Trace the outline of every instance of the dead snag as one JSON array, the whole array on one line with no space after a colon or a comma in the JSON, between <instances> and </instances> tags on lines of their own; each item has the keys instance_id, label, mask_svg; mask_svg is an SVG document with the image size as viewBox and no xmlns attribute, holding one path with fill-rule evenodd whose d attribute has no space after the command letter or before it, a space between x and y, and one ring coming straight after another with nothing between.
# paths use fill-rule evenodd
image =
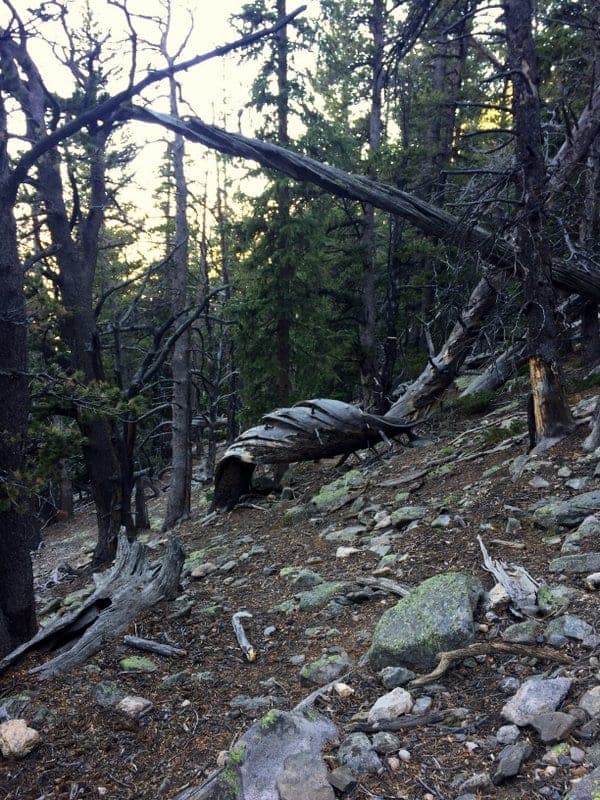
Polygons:
<instances>
[{"instance_id":1,"label":"dead snag","mask_svg":"<svg viewBox=\"0 0 600 800\"><path fill-rule=\"evenodd\" d=\"M176 595L184 557L183 547L178 540L169 540L162 562L149 564L147 558L148 550L138 541L130 543L122 533L119 538L116 558L112 569L81 607L48 625L27 642L6 656L0 663L0 671L16 663L25 655L34 650L59 651L57 656L30 671L38 674L41 680L80 664L100 650L105 642L121 635L140 612L164 599L173 599Z\"/></svg>"}]
</instances>

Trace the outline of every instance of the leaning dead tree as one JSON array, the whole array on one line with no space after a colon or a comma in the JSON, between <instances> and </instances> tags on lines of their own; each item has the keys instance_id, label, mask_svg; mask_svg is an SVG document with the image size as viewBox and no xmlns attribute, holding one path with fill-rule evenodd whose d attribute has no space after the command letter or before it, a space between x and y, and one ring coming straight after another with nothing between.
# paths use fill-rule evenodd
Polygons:
<instances>
[{"instance_id":1,"label":"leaning dead tree","mask_svg":"<svg viewBox=\"0 0 600 800\"><path fill-rule=\"evenodd\" d=\"M101 581L92 595L76 610L61 617L40 630L34 637L10 653L0 661L0 672L21 660L24 656L33 651L56 652L55 657L30 671L38 674L41 680L80 664L100 650L106 642L121 635L139 613L164 599L172 599L177 595L179 579L184 560L184 551L180 542L174 538L167 543L162 561L158 563L148 563L148 551L139 541L129 542L125 534L121 534L113 568Z\"/></svg>"},{"instance_id":2,"label":"leaning dead tree","mask_svg":"<svg viewBox=\"0 0 600 800\"><path fill-rule=\"evenodd\" d=\"M291 408L279 409L263 417L261 424L242 433L229 447L217 465L215 477L215 505L232 507L242 494L249 492L253 471L257 464L289 463L345 455L403 434L412 435L412 426L364 412L355 406L332 399L316 399L300 403Z\"/></svg>"}]
</instances>

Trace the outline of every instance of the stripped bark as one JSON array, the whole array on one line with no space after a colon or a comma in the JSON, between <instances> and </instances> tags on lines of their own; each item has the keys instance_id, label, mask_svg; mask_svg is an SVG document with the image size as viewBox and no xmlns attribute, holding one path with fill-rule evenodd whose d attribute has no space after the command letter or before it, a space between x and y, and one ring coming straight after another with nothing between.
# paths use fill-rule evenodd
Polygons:
<instances>
[{"instance_id":1,"label":"stripped bark","mask_svg":"<svg viewBox=\"0 0 600 800\"><path fill-rule=\"evenodd\" d=\"M221 507L233 507L241 495L249 491L254 465L262 463L279 464L345 455L404 433L410 435L412 426L363 412L355 406L331 399L316 399L298 404L291 408L277 410L263 417L261 424L244 432L230 445L217 465L215 477L215 505Z\"/></svg>"},{"instance_id":2,"label":"stripped bark","mask_svg":"<svg viewBox=\"0 0 600 800\"><path fill-rule=\"evenodd\" d=\"M164 599L172 599L176 596L184 555L183 547L178 540L169 540L161 564L148 564L146 547L136 541L131 544L123 533L119 538L114 566L108 575L81 607L50 624L31 639L7 655L0 663L0 672L19 661L28 653L35 650L60 650L57 656L30 671L39 675L41 680L80 664L100 650L107 641L121 635L140 612Z\"/></svg>"}]
</instances>

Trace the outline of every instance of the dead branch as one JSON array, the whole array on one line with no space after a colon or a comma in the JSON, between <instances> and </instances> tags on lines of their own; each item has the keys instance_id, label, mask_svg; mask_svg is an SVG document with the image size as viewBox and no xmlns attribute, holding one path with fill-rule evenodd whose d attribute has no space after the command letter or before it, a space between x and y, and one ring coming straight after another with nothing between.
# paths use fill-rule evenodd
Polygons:
<instances>
[{"instance_id":1,"label":"dead branch","mask_svg":"<svg viewBox=\"0 0 600 800\"><path fill-rule=\"evenodd\" d=\"M140 650L154 653L163 656L183 656L187 654L187 650L175 646L129 635L124 637L124 642L130 646Z\"/></svg>"},{"instance_id":2,"label":"dead branch","mask_svg":"<svg viewBox=\"0 0 600 800\"><path fill-rule=\"evenodd\" d=\"M414 679L408 684L408 688L417 688L433 682L446 673L454 662L480 655L489 655L494 654L503 655L508 654L557 662L561 664L573 664L573 659L569 656L560 652L553 648L540 646L536 647L508 642L480 642L456 650L443 652L438 654L440 660L437 666L432 672Z\"/></svg>"},{"instance_id":3,"label":"dead branch","mask_svg":"<svg viewBox=\"0 0 600 800\"><path fill-rule=\"evenodd\" d=\"M256 659L256 653L255 649L250 643L247 637L241 621L242 618L247 618L252 619L252 614L246 611L241 611L234 614L232 620L232 626L239 645L245 657L248 662L254 662Z\"/></svg>"}]
</instances>

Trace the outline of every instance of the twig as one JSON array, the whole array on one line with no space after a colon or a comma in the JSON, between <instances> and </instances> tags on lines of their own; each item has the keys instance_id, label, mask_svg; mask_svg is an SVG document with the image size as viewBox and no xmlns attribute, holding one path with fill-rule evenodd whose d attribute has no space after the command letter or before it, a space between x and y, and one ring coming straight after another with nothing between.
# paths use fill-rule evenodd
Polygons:
<instances>
[{"instance_id":1,"label":"twig","mask_svg":"<svg viewBox=\"0 0 600 800\"><path fill-rule=\"evenodd\" d=\"M232 620L232 626L241 649L245 657L248 662L254 662L256 659L256 652L254 648L250 643L246 635L242 624L240 620L243 618L248 618L252 619L252 614L246 611L241 611L234 614Z\"/></svg>"}]
</instances>

